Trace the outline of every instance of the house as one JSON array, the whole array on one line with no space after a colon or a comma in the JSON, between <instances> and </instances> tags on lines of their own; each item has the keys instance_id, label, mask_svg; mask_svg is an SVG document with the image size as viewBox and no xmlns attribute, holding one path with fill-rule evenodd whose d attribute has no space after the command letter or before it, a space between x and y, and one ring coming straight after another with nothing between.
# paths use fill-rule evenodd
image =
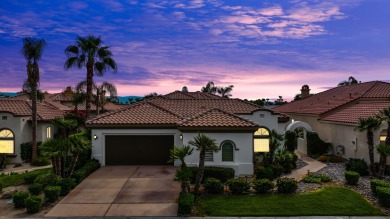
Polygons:
<instances>
[{"instance_id":1,"label":"house","mask_svg":"<svg viewBox=\"0 0 390 219\"><path fill-rule=\"evenodd\" d=\"M291 119L288 129L292 130L301 127L317 132L322 140L333 144L333 153L340 155L346 158L363 158L367 161L369 160L366 133L356 130L358 119L376 115L381 110L390 106L390 84L385 82L377 81L372 81L353 85L336 87L320 93L310 96L310 91L309 86L305 85L302 88L301 100L291 102L273 109L276 112L287 114ZM376 145L385 140L386 136L387 124L383 123L379 130L374 132L374 144ZM306 153L305 144L298 148L301 152ZM380 158L376 153L376 161Z\"/></svg>"},{"instance_id":2,"label":"house","mask_svg":"<svg viewBox=\"0 0 390 219\"><path fill-rule=\"evenodd\" d=\"M20 144L31 141L32 137L31 110L31 101L27 100L4 99L0 99L0 153L7 153L9 157L12 157L11 162L16 163L22 162L20 155ZM51 123L52 120L57 117L63 117L64 112L44 102L38 102L37 107L37 117L38 121L37 126L37 141L45 141L45 140L53 137L57 130Z\"/></svg>"},{"instance_id":3,"label":"house","mask_svg":"<svg viewBox=\"0 0 390 219\"><path fill-rule=\"evenodd\" d=\"M0 98L0 153L7 153L11 160L12 163L18 163L22 162L20 155L20 144L32 141L31 108L31 101L27 94L21 94L14 97ZM63 92L51 94L46 92L42 101L38 101L37 106L38 114L37 141L42 142L49 138L52 138L58 131L56 127L51 124L52 120L57 117L63 117L65 113L73 111L75 107L72 102L72 98L73 92L69 86ZM116 105L110 102L106 102L104 106L105 112L119 109L123 106ZM78 111L85 111L85 103L78 107ZM92 116L96 114L96 106L92 104Z\"/></svg>"},{"instance_id":4,"label":"house","mask_svg":"<svg viewBox=\"0 0 390 219\"><path fill-rule=\"evenodd\" d=\"M181 147L189 142L200 132L216 140L219 147L217 152L206 151L206 165L214 166L231 167L235 169L236 175L253 175L254 152L269 151L269 132L273 129L283 133L289 120L286 116L243 100L223 98L210 94L198 92L186 92L176 91L163 96L159 96L133 104L121 109L100 115L87 121L87 127L92 128L92 157L98 159L102 165L128 165L143 164L148 165L167 164L170 149L174 146ZM194 166L198 164L199 156L199 151L195 150L186 160L187 164ZM175 165L180 165L176 161Z\"/></svg>"}]
</instances>

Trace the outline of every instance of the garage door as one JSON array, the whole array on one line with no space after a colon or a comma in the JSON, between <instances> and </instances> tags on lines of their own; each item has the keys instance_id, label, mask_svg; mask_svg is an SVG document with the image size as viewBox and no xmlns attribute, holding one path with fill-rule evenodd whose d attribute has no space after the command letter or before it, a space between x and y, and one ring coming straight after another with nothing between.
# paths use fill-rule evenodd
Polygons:
<instances>
[{"instance_id":1,"label":"garage door","mask_svg":"<svg viewBox=\"0 0 390 219\"><path fill-rule=\"evenodd\" d=\"M169 160L169 152L172 147L173 149L174 141L174 136L168 135L145 135L139 136L127 135L111 135L105 137L105 161L106 165L168 165L167 161Z\"/></svg>"}]
</instances>

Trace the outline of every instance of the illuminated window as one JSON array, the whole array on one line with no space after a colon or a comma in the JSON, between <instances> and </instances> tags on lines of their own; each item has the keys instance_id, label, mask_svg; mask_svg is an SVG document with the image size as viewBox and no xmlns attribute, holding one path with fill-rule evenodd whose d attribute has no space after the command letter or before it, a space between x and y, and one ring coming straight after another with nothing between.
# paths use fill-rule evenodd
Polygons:
<instances>
[{"instance_id":1,"label":"illuminated window","mask_svg":"<svg viewBox=\"0 0 390 219\"><path fill-rule=\"evenodd\" d=\"M12 131L8 129L3 129L1 130L0 131L0 153L6 153L13 154L14 152L14 135Z\"/></svg>"},{"instance_id":2,"label":"illuminated window","mask_svg":"<svg viewBox=\"0 0 390 219\"><path fill-rule=\"evenodd\" d=\"M49 139L51 138L51 127L47 127L46 132L48 140Z\"/></svg>"},{"instance_id":3,"label":"illuminated window","mask_svg":"<svg viewBox=\"0 0 390 219\"><path fill-rule=\"evenodd\" d=\"M254 134L254 152L269 152L269 141L270 143L269 135L269 131L265 128L259 128Z\"/></svg>"},{"instance_id":4,"label":"illuminated window","mask_svg":"<svg viewBox=\"0 0 390 219\"><path fill-rule=\"evenodd\" d=\"M387 130L383 130L380 134L380 143L385 143L387 135Z\"/></svg>"},{"instance_id":5,"label":"illuminated window","mask_svg":"<svg viewBox=\"0 0 390 219\"><path fill-rule=\"evenodd\" d=\"M221 146L222 152L222 161L225 161L230 162L234 161L234 149L235 147L233 143L234 142L228 141L224 142L223 142Z\"/></svg>"}]
</instances>

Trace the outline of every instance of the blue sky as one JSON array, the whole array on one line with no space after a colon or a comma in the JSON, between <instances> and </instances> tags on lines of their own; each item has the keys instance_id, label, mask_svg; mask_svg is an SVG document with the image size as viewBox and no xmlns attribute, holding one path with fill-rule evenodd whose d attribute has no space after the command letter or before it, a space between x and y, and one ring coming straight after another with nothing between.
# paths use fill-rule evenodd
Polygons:
<instances>
[{"instance_id":1,"label":"blue sky","mask_svg":"<svg viewBox=\"0 0 390 219\"><path fill-rule=\"evenodd\" d=\"M185 85L192 91L199 90L209 80L220 86L235 85L233 97L253 99L262 98L275 98L280 95L286 98L293 98L303 84L308 84L315 93L333 86L352 75L360 81L381 80L390 81L390 12L390 0L344 0L322 1L284 0L280 1L260 0L153 0L149 1L133 0L62 1L52 0L39 1L3 0L0 9L0 64L3 68L0 72L0 91L18 91L26 77L25 60L20 54L23 37L29 36L43 38L47 41L47 48L40 63L41 71L41 89L53 92L63 90L65 86L73 85L85 78L85 70L73 69L66 71L62 68L66 58L64 52L66 46L73 44L77 35L84 36L88 34L101 35L105 45L110 46L118 65L118 74L107 73L101 78L95 77L97 82L105 80L116 84L120 95L143 95L150 92L165 93L180 89Z\"/></svg>"}]
</instances>

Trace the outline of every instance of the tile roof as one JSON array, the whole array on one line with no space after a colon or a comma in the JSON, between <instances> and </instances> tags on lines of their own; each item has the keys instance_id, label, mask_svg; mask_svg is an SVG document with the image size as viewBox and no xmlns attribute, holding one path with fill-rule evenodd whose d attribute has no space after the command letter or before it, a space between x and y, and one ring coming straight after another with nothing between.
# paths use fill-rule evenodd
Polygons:
<instances>
[{"instance_id":1,"label":"tile roof","mask_svg":"<svg viewBox=\"0 0 390 219\"><path fill-rule=\"evenodd\" d=\"M355 85L336 87L331 89L314 95L301 100L291 102L287 104L274 108L273 110L280 113L291 114L303 114L319 116L322 120L343 122L350 123L355 123L360 117L365 116L373 115L373 113L378 111L372 109L378 109L385 105L384 102L390 103L390 83L378 81L370 81L372 82L360 83Z\"/></svg>"},{"instance_id":2,"label":"tile roof","mask_svg":"<svg viewBox=\"0 0 390 219\"><path fill-rule=\"evenodd\" d=\"M0 100L0 112L8 112L13 114L16 116L31 116L32 109L31 108L31 101L25 100L2 99L1 99ZM51 120L55 118L56 117L62 117L63 115L63 111L51 106L45 102L38 102L37 105L38 120L42 121Z\"/></svg>"},{"instance_id":3,"label":"tile roof","mask_svg":"<svg viewBox=\"0 0 390 219\"><path fill-rule=\"evenodd\" d=\"M212 109L204 112L192 117L189 119L185 119L181 122L179 123L179 127L258 127L258 125L257 124L245 119L233 114L225 112L225 111L215 108Z\"/></svg>"}]
</instances>

